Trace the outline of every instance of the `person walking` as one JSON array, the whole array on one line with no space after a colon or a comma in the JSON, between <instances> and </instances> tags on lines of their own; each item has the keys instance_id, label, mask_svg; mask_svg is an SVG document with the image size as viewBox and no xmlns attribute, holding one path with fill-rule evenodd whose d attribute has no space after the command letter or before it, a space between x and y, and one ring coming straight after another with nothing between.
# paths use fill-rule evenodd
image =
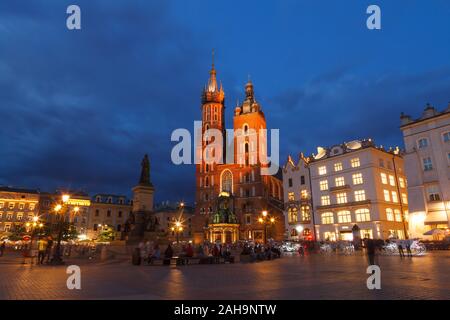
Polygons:
<instances>
[{"instance_id":1,"label":"person walking","mask_svg":"<svg viewBox=\"0 0 450 320\"><path fill-rule=\"evenodd\" d=\"M53 245L53 241L51 237L49 236L47 240L46 255L45 253L46 259L46 263L49 263L49 259L50 261Z\"/></svg>"},{"instance_id":2,"label":"person walking","mask_svg":"<svg viewBox=\"0 0 450 320\"><path fill-rule=\"evenodd\" d=\"M365 242L366 242L366 248L369 264L370 265L375 265L375 255L376 249L375 242L373 239L367 238Z\"/></svg>"},{"instance_id":3,"label":"person walking","mask_svg":"<svg viewBox=\"0 0 450 320\"><path fill-rule=\"evenodd\" d=\"M4 253L6 246L6 241L3 241L1 245L0 246L0 256L1 258L4 254Z\"/></svg>"},{"instance_id":4,"label":"person walking","mask_svg":"<svg viewBox=\"0 0 450 320\"><path fill-rule=\"evenodd\" d=\"M406 244L407 256L411 258L412 258L412 254L411 249L412 240L408 239L409 240L405 240Z\"/></svg>"},{"instance_id":5,"label":"person walking","mask_svg":"<svg viewBox=\"0 0 450 320\"><path fill-rule=\"evenodd\" d=\"M37 264L43 264L46 254L47 242L42 238L41 237L38 241L38 257Z\"/></svg>"},{"instance_id":6,"label":"person walking","mask_svg":"<svg viewBox=\"0 0 450 320\"><path fill-rule=\"evenodd\" d=\"M398 243L398 248L400 256L400 258L404 258L405 257L403 249L403 242L401 239Z\"/></svg>"}]
</instances>

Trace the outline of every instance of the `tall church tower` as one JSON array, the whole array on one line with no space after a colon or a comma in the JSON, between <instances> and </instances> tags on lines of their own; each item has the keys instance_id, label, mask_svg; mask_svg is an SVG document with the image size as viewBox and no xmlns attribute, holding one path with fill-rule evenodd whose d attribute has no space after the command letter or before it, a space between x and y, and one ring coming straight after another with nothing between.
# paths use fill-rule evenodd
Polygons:
<instances>
[{"instance_id":1,"label":"tall church tower","mask_svg":"<svg viewBox=\"0 0 450 320\"><path fill-rule=\"evenodd\" d=\"M202 218L196 219L197 227L196 229L201 230L207 223L208 216L213 210L215 202L215 196L218 190L217 171L217 163L206 163L205 158L205 149L210 141L204 141L205 132L209 129L216 129L220 131L225 139L225 94L222 85L218 85L214 60L214 51L213 53L213 60L209 79L203 90L201 102L202 122L201 134L202 140L196 151L197 157L202 159L201 163L196 165L196 202L195 215ZM225 148L226 144L224 140L222 154L225 162ZM197 236L203 237L203 232Z\"/></svg>"}]
</instances>

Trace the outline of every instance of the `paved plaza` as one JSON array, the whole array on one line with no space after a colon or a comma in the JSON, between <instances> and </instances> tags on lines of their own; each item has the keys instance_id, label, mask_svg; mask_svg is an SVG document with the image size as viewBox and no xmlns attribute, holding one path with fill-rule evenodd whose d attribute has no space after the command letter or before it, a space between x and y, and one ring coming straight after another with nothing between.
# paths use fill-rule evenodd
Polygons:
<instances>
[{"instance_id":1,"label":"paved plaza","mask_svg":"<svg viewBox=\"0 0 450 320\"><path fill-rule=\"evenodd\" d=\"M363 255L347 256L324 256L316 254L303 257L297 256L285 256L281 259L248 264L237 263L217 265L161 266L133 266L125 259L99 262L80 261L82 290L69 290L66 286L67 275L65 267L20 265L20 260L6 257L0 258L0 299L200 299L450 299L450 252L431 252L425 256L402 260L397 256L380 256L378 260L381 270L381 290L368 290L366 286L366 259Z\"/></svg>"}]
</instances>

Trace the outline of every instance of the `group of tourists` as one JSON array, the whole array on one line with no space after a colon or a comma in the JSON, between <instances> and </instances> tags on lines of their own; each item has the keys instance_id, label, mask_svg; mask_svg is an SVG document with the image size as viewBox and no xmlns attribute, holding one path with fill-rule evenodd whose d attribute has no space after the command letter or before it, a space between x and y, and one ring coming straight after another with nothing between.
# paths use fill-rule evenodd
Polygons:
<instances>
[{"instance_id":1,"label":"group of tourists","mask_svg":"<svg viewBox=\"0 0 450 320\"><path fill-rule=\"evenodd\" d=\"M254 244L250 244L246 243L243 247L241 255L248 255L251 262L255 261L270 260L281 257L281 250L275 245L270 243L265 245L258 243Z\"/></svg>"}]
</instances>

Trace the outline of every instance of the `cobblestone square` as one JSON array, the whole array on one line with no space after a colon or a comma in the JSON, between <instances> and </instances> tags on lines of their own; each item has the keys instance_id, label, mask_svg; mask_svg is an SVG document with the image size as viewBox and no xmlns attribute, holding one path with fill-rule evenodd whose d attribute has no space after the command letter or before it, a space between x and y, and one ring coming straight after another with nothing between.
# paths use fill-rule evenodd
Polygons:
<instances>
[{"instance_id":1,"label":"cobblestone square","mask_svg":"<svg viewBox=\"0 0 450 320\"><path fill-rule=\"evenodd\" d=\"M396 256L378 256L378 263L381 269L381 290L368 290L366 286L366 275L367 262L366 257L361 255L345 256L330 255L326 256L316 254L303 257L297 256L285 256L278 260L246 264L241 263L214 265L164 266L132 266L128 260L115 260L104 262L80 262L81 272L81 290L68 290L66 284L67 276L65 267L20 265L20 260L4 257L0 259L0 268L2 275L0 279L0 299L188 299L344 299L450 299L450 293L450 252L430 252L426 256L401 259ZM77 264L76 260L67 264Z\"/></svg>"}]
</instances>

